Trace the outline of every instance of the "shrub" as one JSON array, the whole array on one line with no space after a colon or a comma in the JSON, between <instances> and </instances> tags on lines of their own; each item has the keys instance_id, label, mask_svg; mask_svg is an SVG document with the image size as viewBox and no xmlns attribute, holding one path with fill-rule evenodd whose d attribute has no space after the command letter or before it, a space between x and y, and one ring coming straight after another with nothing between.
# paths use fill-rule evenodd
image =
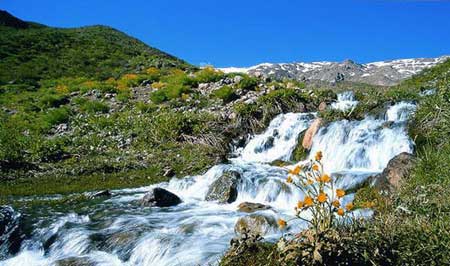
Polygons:
<instances>
[{"instance_id":1,"label":"shrub","mask_svg":"<svg viewBox=\"0 0 450 266\"><path fill-rule=\"evenodd\" d=\"M58 107L61 105L68 103L68 99L67 96L63 95L59 95L47 93L48 94L44 94L39 100L39 104L41 108L46 109L44 108Z\"/></svg>"},{"instance_id":2,"label":"shrub","mask_svg":"<svg viewBox=\"0 0 450 266\"><path fill-rule=\"evenodd\" d=\"M150 98L153 103L158 104L162 103L168 100L167 95L166 97L165 91L163 91L162 89L160 90L155 91L150 94Z\"/></svg>"},{"instance_id":3,"label":"shrub","mask_svg":"<svg viewBox=\"0 0 450 266\"><path fill-rule=\"evenodd\" d=\"M255 90L258 84L258 79L254 77L244 76L243 75L243 79L239 82L238 87L239 88L243 90Z\"/></svg>"},{"instance_id":4,"label":"shrub","mask_svg":"<svg viewBox=\"0 0 450 266\"><path fill-rule=\"evenodd\" d=\"M64 123L68 121L70 116L70 112L69 108L65 107L59 107L61 108L53 109L49 110L44 116L43 118L48 127L51 127L58 124Z\"/></svg>"},{"instance_id":5,"label":"shrub","mask_svg":"<svg viewBox=\"0 0 450 266\"><path fill-rule=\"evenodd\" d=\"M216 82L223 78L224 77L224 73L220 71L215 69L212 67L209 66L202 69L195 74L197 82L200 83L207 83Z\"/></svg>"},{"instance_id":6,"label":"shrub","mask_svg":"<svg viewBox=\"0 0 450 266\"><path fill-rule=\"evenodd\" d=\"M223 86L212 93L213 96L220 99L224 102L226 103L234 100L237 96L233 88L229 86Z\"/></svg>"},{"instance_id":7,"label":"shrub","mask_svg":"<svg viewBox=\"0 0 450 266\"><path fill-rule=\"evenodd\" d=\"M109 110L109 106L105 103L99 101L93 100L95 101L88 101L84 102L80 108L82 111L90 113L96 113L100 112L103 113L107 113Z\"/></svg>"},{"instance_id":8,"label":"shrub","mask_svg":"<svg viewBox=\"0 0 450 266\"><path fill-rule=\"evenodd\" d=\"M25 129L19 121L15 121L7 118L1 118L0 123L0 161L6 161L12 163L17 162L19 163L25 161L25 156L26 154L25 149L27 148L28 140L27 136L23 132L24 128Z\"/></svg>"}]
</instances>

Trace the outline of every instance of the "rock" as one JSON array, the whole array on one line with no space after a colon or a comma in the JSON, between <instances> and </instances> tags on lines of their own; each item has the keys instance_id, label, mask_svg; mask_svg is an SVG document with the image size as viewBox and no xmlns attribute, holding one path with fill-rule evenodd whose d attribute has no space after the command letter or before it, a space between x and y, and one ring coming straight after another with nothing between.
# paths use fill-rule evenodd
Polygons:
<instances>
[{"instance_id":1,"label":"rock","mask_svg":"<svg viewBox=\"0 0 450 266\"><path fill-rule=\"evenodd\" d=\"M255 235L264 235L276 229L276 220L272 217L261 215L251 214L253 215L246 216L239 218L235 225L234 229L236 234L249 233Z\"/></svg>"},{"instance_id":2,"label":"rock","mask_svg":"<svg viewBox=\"0 0 450 266\"><path fill-rule=\"evenodd\" d=\"M307 149L308 150L311 148L312 144L313 137L314 137L322 125L323 124L323 120L320 118L316 118L307 130L306 130L302 143L303 148Z\"/></svg>"},{"instance_id":3,"label":"rock","mask_svg":"<svg viewBox=\"0 0 450 266\"><path fill-rule=\"evenodd\" d=\"M238 75L233 78L233 82L237 84L238 83L243 79L243 77Z\"/></svg>"},{"instance_id":4,"label":"rock","mask_svg":"<svg viewBox=\"0 0 450 266\"><path fill-rule=\"evenodd\" d=\"M221 177L212 183L206 196L206 201L217 201L220 203L231 203L235 201L237 197L238 193L237 188L241 177L239 173L234 171L230 171L224 173Z\"/></svg>"},{"instance_id":5,"label":"rock","mask_svg":"<svg viewBox=\"0 0 450 266\"><path fill-rule=\"evenodd\" d=\"M176 195L162 188L156 187L146 194L141 201L141 205L143 206L158 207L166 207L173 206L177 205L182 202L180 198Z\"/></svg>"},{"instance_id":6,"label":"rock","mask_svg":"<svg viewBox=\"0 0 450 266\"><path fill-rule=\"evenodd\" d=\"M171 177L175 176L175 172L172 168L168 167L166 167L165 169L164 167L164 172L163 176L166 177Z\"/></svg>"},{"instance_id":7,"label":"rock","mask_svg":"<svg viewBox=\"0 0 450 266\"><path fill-rule=\"evenodd\" d=\"M8 206L0 206L0 260L2 260L2 256L9 254L14 254L19 251L22 242L24 238L22 227L23 227L22 223L21 214L16 212L12 207Z\"/></svg>"},{"instance_id":8,"label":"rock","mask_svg":"<svg viewBox=\"0 0 450 266\"><path fill-rule=\"evenodd\" d=\"M104 190L102 191L94 192L89 194L88 197L88 198L93 199L104 197L111 197L112 195L110 191L108 190Z\"/></svg>"},{"instance_id":9,"label":"rock","mask_svg":"<svg viewBox=\"0 0 450 266\"><path fill-rule=\"evenodd\" d=\"M272 208L270 206L259 203L245 202L238 204L238 211L242 212L251 213L256 212L254 211L267 210Z\"/></svg>"},{"instance_id":10,"label":"rock","mask_svg":"<svg viewBox=\"0 0 450 266\"><path fill-rule=\"evenodd\" d=\"M379 174L372 178L372 185L382 191L389 191L393 189L398 189L404 179L408 177L411 171L415 164L415 157L411 154L404 152L391 159L386 167L383 172Z\"/></svg>"},{"instance_id":11,"label":"rock","mask_svg":"<svg viewBox=\"0 0 450 266\"><path fill-rule=\"evenodd\" d=\"M87 257L70 257L64 259L58 260L53 264L56 266L92 266L96 265L96 263L92 261Z\"/></svg>"},{"instance_id":12,"label":"rock","mask_svg":"<svg viewBox=\"0 0 450 266\"><path fill-rule=\"evenodd\" d=\"M325 111L327 107L327 104L325 102L321 102L318 107L318 110L321 111Z\"/></svg>"}]
</instances>

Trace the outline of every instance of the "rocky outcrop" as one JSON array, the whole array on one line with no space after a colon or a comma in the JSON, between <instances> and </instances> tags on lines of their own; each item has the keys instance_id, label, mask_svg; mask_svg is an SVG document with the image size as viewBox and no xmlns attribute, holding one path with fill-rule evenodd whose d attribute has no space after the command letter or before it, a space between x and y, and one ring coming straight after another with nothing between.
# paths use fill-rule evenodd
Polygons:
<instances>
[{"instance_id":1,"label":"rocky outcrop","mask_svg":"<svg viewBox=\"0 0 450 266\"><path fill-rule=\"evenodd\" d=\"M403 181L408 177L415 164L415 157L411 154L404 152L399 154L390 160L387 166L383 171L383 172L371 178L372 185L381 191L390 191L394 189L398 189Z\"/></svg>"},{"instance_id":2,"label":"rocky outcrop","mask_svg":"<svg viewBox=\"0 0 450 266\"><path fill-rule=\"evenodd\" d=\"M176 195L162 188L157 187L155 188L154 188L144 196L140 202L142 206L159 207L168 207L177 205L181 203L182 202L180 198Z\"/></svg>"},{"instance_id":3,"label":"rocky outcrop","mask_svg":"<svg viewBox=\"0 0 450 266\"><path fill-rule=\"evenodd\" d=\"M306 131L302 142L302 147L305 149L309 150L312 146L312 141L314 137L320 128L323 124L323 120L320 118L316 118L310 126Z\"/></svg>"},{"instance_id":4,"label":"rocky outcrop","mask_svg":"<svg viewBox=\"0 0 450 266\"><path fill-rule=\"evenodd\" d=\"M104 190L102 191L101 191L89 193L87 195L88 198L91 199L104 198L108 198L112 196L111 192L108 190Z\"/></svg>"},{"instance_id":5,"label":"rocky outcrop","mask_svg":"<svg viewBox=\"0 0 450 266\"><path fill-rule=\"evenodd\" d=\"M235 225L234 229L237 234L241 234L248 233L254 235L260 235L262 236L276 229L276 220L272 217L264 215L260 215L252 214L253 215L246 216L239 218Z\"/></svg>"},{"instance_id":6,"label":"rocky outcrop","mask_svg":"<svg viewBox=\"0 0 450 266\"><path fill-rule=\"evenodd\" d=\"M259 203L245 202L243 202L238 205L238 211L242 212L251 213L262 210L266 210L271 208L270 206Z\"/></svg>"},{"instance_id":7,"label":"rocky outcrop","mask_svg":"<svg viewBox=\"0 0 450 266\"><path fill-rule=\"evenodd\" d=\"M24 237L22 230L22 219L21 215L12 208L8 206L0 206L0 261L6 254L14 254L19 251L21 243Z\"/></svg>"},{"instance_id":8,"label":"rocky outcrop","mask_svg":"<svg viewBox=\"0 0 450 266\"><path fill-rule=\"evenodd\" d=\"M206 201L217 201L220 203L231 203L235 201L237 197L238 193L237 187L241 179L240 173L233 171L228 171L230 172L225 172L222 176L212 183L206 196Z\"/></svg>"}]
</instances>

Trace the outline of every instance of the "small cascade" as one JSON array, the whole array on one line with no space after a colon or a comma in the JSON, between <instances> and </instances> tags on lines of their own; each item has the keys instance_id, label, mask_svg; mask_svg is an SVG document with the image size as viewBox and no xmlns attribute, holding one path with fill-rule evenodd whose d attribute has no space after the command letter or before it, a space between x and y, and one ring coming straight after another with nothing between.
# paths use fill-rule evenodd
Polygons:
<instances>
[{"instance_id":1,"label":"small cascade","mask_svg":"<svg viewBox=\"0 0 450 266\"><path fill-rule=\"evenodd\" d=\"M337 110L343 111L347 111L352 109L355 108L358 103L359 102L355 99L354 92L352 91L344 91L346 92L338 93L337 96L337 101L331 104L331 108Z\"/></svg>"},{"instance_id":2,"label":"small cascade","mask_svg":"<svg viewBox=\"0 0 450 266\"><path fill-rule=\"evenodd\" d=\"M112 191L113 196L101 202L83 202L57 209L53 206L42 206L36 212L32 236L23 243L19 253L0 262L1 266L36 265L53 265L69 260L74 264L135 266L144 265L172 266L177 265L216 265L228 247L231 238L235 236L234 227L238 219L249 214L236 211L241 202L252 202L270 205L270 209L256 212L273 218L292 216L295 203L304 195L292 185L285 182L287 174L287 169L267 164L275 160L288 160L298 143L299 134L307 128L315 118L315 114L289 113L280 115L273 119L266 131L250 139L245 147L239 150L239 154L228 163L214 166L202 175L190 176L146 187ZM392 157L402 152L412 152L413 144L406 134L405 122L415 109L414 103L401 103L389 107L383 119L367 117L361 121L336 121L319 130L313 141L311 155L320 150L323 152L326 171L333 175L339 175L343 187L348 188L364 181L368 174L382 171ZM234 171L240 174L237 199L232 204L222 204L204 200L210 188L226 171ZM177 206L165 208L155 208L141 207L136 201L140 199L153 187L162 187L179 196L183 202ZM282 234L274 227L264 238L275 239ZM338 102L355 101L349 95L340 97ZM299 221L291 230L296 231L307 226ZM348 195L345 200L351 200L352 195Z\"/></svg>"}]
</instances>

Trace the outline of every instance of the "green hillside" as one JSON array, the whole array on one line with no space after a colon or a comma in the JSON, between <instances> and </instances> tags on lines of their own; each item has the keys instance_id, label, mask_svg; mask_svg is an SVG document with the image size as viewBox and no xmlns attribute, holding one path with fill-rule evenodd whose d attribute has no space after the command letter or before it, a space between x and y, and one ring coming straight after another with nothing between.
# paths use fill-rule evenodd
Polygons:
<instances>
[{"instance_id":1,"label":"green hillside","mask_svg":"<svg viewBox=\"0 0 450 266\"><path fill-rule=\"evenodd\" d=\"M41 79L49 79L53 78L83 76L91 78L104 79L111 77L116 77L123 73L139 71L152 66L159 67L175 67L182 68L191 67L187 63L157 49L151 47L140 41L112 28L104 26L94 26L66 29L49 27L33 23L26 22L14 17L5 11L0 11L0 84L11 83L21 83L34 84Z\"/></svg>"}]
</instances>

